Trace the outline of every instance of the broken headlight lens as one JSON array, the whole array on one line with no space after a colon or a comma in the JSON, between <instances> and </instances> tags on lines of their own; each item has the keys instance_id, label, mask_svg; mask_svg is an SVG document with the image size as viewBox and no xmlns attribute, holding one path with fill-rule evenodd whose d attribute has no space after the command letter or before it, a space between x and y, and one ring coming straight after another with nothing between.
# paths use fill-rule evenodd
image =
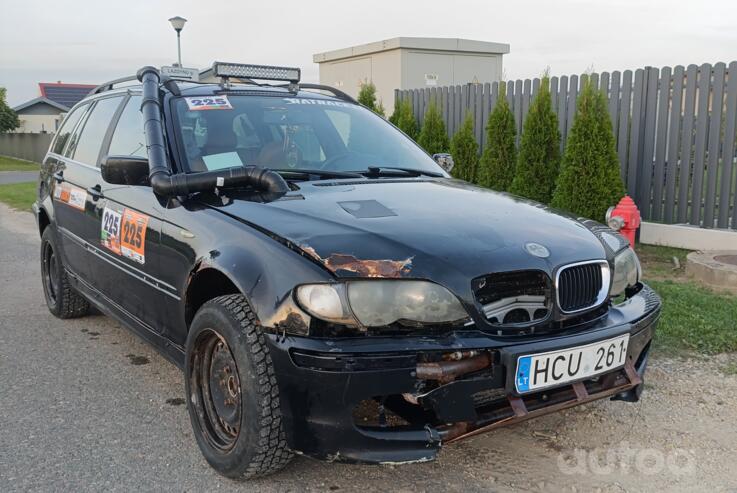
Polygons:
<instances>
[{"instance_id":1,"label":"broken headlight lens","mask_svg":"<svg viewBox=\"0 0 737 493\"><path fill-rule=\"evenodd\" d=\"M626 288L635 286L640 279L641 269L638 257L631 248L627 248L615 257L614 262L613 278L610 296L617 296L623 293Z\"/></svg>"},{"instance_id":2,"label":"broken headlight lens","mask_svg":"<svg viewBox=\"0 0 737 493\"><path fill-rule=\"evenodd\" d=\"M444 287L428 281L388 281L378 280L376 281L357 281L348 283L348 297L351 309L361 325L371 327L386 326L396 322L404 322L414 325L455 322L469 317L458 299Z\"/></svg>"},{"instance_id":3,"label":"broken headlight lens","mask_svg":"<svg viewBox=\"0 0 737 493\"><path fill-rule=\"evenodd\" d=\"M325 321L353 326L374 327L382 327L398 322L414 325L455 322L467 319L468 315L458 299L444 287L428 281L419 281L378 280L374 281L353 281L346 284L324 284L304 285L297 288L297 299L300 305L313 316Z\"/></svg>"}]
</instances>

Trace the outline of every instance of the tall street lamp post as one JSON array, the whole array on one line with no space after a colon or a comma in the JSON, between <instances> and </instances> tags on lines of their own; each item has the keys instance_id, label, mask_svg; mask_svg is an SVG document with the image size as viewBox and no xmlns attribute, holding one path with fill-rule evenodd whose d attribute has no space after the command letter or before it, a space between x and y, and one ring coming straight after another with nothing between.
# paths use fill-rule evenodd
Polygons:
<instances>
[{"instance_id":1,"label":"tall street lamp post","mask_svg":"<svg viewBox=\"0 0 737 493\"><path fill-rule=\"evenodd\" d=\"M181 17L177 16L169 19L169 21L175 30L177 34L177 39L178 61L178 66L180 67L182 66L181 55L180 34L187 20Z\"/></svg>"}]
</instances>

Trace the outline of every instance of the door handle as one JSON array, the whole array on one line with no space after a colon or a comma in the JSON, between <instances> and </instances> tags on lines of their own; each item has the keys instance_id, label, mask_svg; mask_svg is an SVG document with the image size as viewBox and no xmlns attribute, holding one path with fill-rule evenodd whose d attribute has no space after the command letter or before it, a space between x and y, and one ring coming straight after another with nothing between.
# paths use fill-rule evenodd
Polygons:
<instances>
[{"instance_id":1,"label":"door handle","mask_svg":"<svg viewBox=\"0 0 737 493\"><path fill-rule=\"evenodd\" d=\"M91 195L93 201L96 201L104 196L101 190L101 185L97 184L97 185L87 188L87 192Z\"/></svg>"},{"instance_id":2,"label":"door handle","mask_svg":"<svg viewBox=\"0 0 737 493\"><path fill-rule=\"evenodd\" d=\"M59 171L58 171L53 174L53 178L55 179L57 183L61 183L63 180L63 170Z\"/></svg>"}]
</instances>

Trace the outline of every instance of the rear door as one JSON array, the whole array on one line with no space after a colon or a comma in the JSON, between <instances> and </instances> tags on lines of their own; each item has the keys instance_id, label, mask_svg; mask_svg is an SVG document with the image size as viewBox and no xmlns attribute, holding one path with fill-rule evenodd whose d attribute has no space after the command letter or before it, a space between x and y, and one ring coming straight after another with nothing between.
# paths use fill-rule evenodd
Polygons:
<instances>
[{"instance_id":1,"label":"rear door","mask_svg":"<svg viewBox=\"0 0 737 493\"><path fill-rule=\"evenodd\" d=\"M62 242L66 267L75 275L95 286L94 273L91 269L90 250L88 242L97 221L101 179L98 164L103 142L112 121L123 99L120 94L90 102L90 109L81 117L64 148L63 155L53 157L58 160L52 193L57 227Z\"/></svg>"}]
</instances>

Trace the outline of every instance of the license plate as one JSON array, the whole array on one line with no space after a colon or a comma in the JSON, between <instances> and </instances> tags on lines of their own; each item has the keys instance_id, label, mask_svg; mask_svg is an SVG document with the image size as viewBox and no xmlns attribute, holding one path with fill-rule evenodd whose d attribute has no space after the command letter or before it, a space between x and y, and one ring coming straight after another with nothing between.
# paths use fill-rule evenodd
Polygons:
<instances>
[{"instance_id":1,"label":"license plate","mask_svg":"<svg viewBox=\"0 0 737 493\"><path fill-rule=\"evenodd\" d=\"M586 345L548 352L526 355L518 357L515 386L518 393L526 393L581 380L622 367L626 363L629 333L615 338Z\"/></svg>"}]
</instances>

